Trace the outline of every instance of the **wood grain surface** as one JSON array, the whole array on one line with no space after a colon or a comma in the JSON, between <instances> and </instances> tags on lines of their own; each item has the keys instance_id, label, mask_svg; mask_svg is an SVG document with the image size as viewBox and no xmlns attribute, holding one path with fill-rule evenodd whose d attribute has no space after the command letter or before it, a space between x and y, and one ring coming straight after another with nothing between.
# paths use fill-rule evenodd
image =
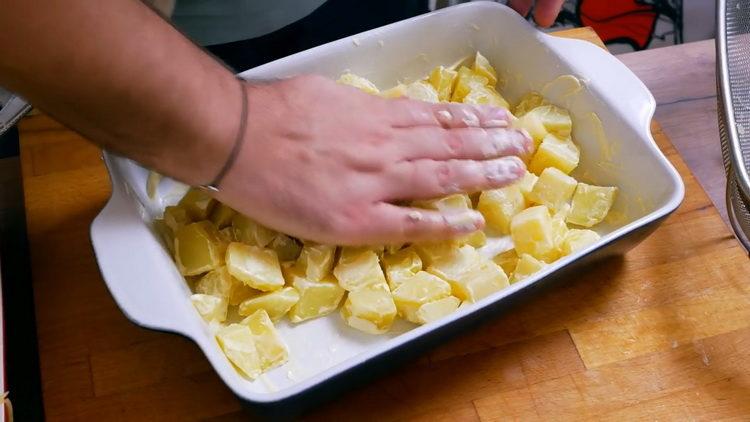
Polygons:
<instances>
[{"instance_id":1,"label":"wood grain surface","mask_svg":"<svg viewBox=\"0 0 750 422\"><path fill-rule=\"evenodd\" d=\"M655 233L625 256L604 261L577 275L560 281L510 312L493 319L371 383L323 405L305 416L312 420L400 420L449 421L625 419L684 420L749 419L750 410L750 262L695 178L656 122L652 129L659 145L681 174L687 187L685 202ZM89 225L106 201L111 189L97 148L41 114L21 122L21 154L37 318L45 409L48 420L211 420L218 421L245 420L249 415L237 398L224 386L195 345L182 337L142 329L128 322L110 296L97 270L88 235ZM592 40L592 32L577 30L566 35Z\"/></svg>"}]
</instances>

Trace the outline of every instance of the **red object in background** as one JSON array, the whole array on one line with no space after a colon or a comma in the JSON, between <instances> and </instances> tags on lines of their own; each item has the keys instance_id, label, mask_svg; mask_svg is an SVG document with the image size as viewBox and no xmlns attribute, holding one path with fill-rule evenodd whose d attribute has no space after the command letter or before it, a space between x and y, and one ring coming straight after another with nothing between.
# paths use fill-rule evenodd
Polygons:
<instances>
[{"instance_id":1,"label":"red object in background","mask_svg":"<svg viewBox=\"0 0 750 422\"><path fill-rule=\"evenodd\" d=\"M578 7L578 15L583 25L592 27L599 36L605 43L616 42L624 42L630 44L637 50L645 49L651 40L659 14L653 6L637 0L580 0Z\"/></svg>"}]
</instances>

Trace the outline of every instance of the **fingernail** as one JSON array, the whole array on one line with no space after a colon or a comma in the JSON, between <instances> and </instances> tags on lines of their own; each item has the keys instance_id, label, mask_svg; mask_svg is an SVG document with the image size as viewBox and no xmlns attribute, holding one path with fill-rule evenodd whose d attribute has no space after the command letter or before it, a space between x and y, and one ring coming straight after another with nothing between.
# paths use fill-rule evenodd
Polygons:
<instances>
[{"instance_id":1,"label":"fingernail","mask_svg":"<svg viewBox=\"0 0 750 422\"><path fill-rule=\"evenodd\" d=\"M484 220L481 214L475 211L469 211L467 212L442 214L444 222L453 230L457 232L464 233L474 232L483 226Z\"/></svg>"},{"instance_id":2,"label":"fingernail","mask_svg":"<svg viewBox=\"0 0 750 422\"><path fill-rule=\"evenodd\" d=\"M467 127L480 127L480 122L479 118L473 111L464 110L462 114L461 122Z\"/></svg>"},{"instance_id":3,"label":"fingernail","mask_svg":"<svg viewBox=\"0 0 750 422\"><path fill-rule=\"evenodd\" d=\"M485 177L492 182L499 183L504 183L516 180L524 174L525 168L523 161L517 157L507 157L500 159L486 162L485 167Z\"/></svg>"},{"instance_id":4,"label":"fingernail","mask_svg":"<svg viewBox=\"0 0 750 422\"><path fill-rule=\"evenodd\" d=\"M446 110L439 110L436 112L436 116L439 123L444 126L450 126L451 123L453 118L452 114L448 111Z\"/></svg>"}]
</instances>

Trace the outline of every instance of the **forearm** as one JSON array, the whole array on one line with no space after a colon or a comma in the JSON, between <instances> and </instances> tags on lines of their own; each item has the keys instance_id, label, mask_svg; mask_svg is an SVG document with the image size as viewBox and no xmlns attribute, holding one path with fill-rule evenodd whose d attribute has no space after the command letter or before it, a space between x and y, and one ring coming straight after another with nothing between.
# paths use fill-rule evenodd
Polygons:
<instances>
[{"instance_id":1,"label":"forearm","mask_svg":"<svg viewBox=\"0 0 750 422\"><path fill-rule=\"evenodd\" d=\"M0 85L19 93L35 105L94 142L135 159L151 167L189 183L200 184L210 182L224 163L236 133L241 105L240 89L231 72L192 43L145 5L136 0L109 0L105 2L92 2L88 0L5 0L0 7L0 27L4 29L0 42Z\"/></svg>"}]
</instances>

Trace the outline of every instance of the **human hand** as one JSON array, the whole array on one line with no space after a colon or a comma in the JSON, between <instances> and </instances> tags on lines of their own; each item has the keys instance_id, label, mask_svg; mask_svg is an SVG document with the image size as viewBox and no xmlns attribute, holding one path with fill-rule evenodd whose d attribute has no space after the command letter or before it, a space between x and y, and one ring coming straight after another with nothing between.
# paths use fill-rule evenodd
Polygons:
<instances>
[{"instance_id":1,"label":"human hand","mask_svg":"<svg viewBox=\"0 0 750 422\"><path fill-rule=\"evenodd\" d=\"M543 27L548 27L552 25L560 11L564 0L510 0L508 5L524 16L528 15L533 3L535 6L534 15L534 19L537 24Z\"/></svg>"},{"instance_id":2,"label":"human hand","mask_svg":"<svg viewBox=\"0 0 750 422\"><path fill-rule=\"evenodd\" d=\"M432 104L406 99L386 100L318 76L303 76L264 85L247 84L249 111L246 138L234 164L221 183L217 198L263 224L301 238L329 244L369 244L450 238L483 228L482 214L472 210L458 215L444 215L436 211L417 209L395 205L405 200L432 198L463 191L475 191L502 187L518 179L525 173L524 163L518 157L530 153L532 143L528 133L507 127L511 115L504 109L446 103Z\"/></svg>"}]
</instances>

